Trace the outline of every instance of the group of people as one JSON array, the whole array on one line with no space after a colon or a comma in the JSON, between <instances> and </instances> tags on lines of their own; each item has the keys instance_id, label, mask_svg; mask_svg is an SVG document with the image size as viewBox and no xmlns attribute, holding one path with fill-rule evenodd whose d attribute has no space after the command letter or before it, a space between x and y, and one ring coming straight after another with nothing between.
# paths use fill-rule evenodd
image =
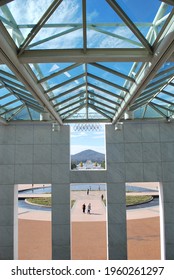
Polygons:
<instances>
[{"instance_id":1,"label":"group of people","mask_svg":"<svg viewBox=\"0 0 174 280\"><path fill-rule=\"evenodd\" d=\"M89 203L87 207L87 213L90 214L91 214L91 203ZM82 206L83 213L86 213L86 205L85 202Z\"/></svg>"}]
</instances>

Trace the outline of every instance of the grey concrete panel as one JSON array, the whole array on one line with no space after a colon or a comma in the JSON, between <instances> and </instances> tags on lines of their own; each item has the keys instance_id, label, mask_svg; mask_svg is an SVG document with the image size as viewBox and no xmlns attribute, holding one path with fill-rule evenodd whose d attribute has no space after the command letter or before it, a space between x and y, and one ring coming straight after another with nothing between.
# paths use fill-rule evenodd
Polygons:
<instances>
[{"instance_id":1,"label":"grey concrete panel","mask_svg":"<svg viewBox=\"0 0 174 280\"><path fill-rule=\"evenodd\" d=\"M113 224L108 221L108 239L110 248L112 246L116 246L118 244L127 244L126 229L126 224L124 223L115 223Z\"/></svg>"},{"instance_id":2,"label":"grey concrete panel","mask_svg":"<svg viewBox=\"0 0 174 280\"><path fill-rule=\"evenodd\" d=\"M55 225L59 225L57 224L63 225L63 224L65 225L70 224L70 203L68 204L63 204L57 205L59 204L54 205L53 203L52 212L52 224Z\"/></svg>"},{"instance_id":3,"label":"grey concrete panel","mask_svg":"<svg viewBox=\"0 0 174 280\"><path fill-rule=\"evenodd\" d=\"M34 130L33 125L29 125L25 124L27 125L16 125L16 142L17 146L19 143L19 145L23 144L27 145L25 144L33 144L34 140Z\"/></svg>"},{"instance_id":4,"label":"grey concrete panel","mask_svg":"<svg viewBox=\"0 0 174 280\"><path fill-rule=\"evenodd\" d=\"M174 202L174 182L164 182L162 183L163 187L163 201L167 203L167 202L172 203Z\"/></svg>"},{"instance_id":5,"label":"grey concrete panel","mask_svg":"<svg viewBox=\"0 0 174 280\"><path fill-rule=\"evenodd\" d=\"M124 162L124 144L116 144L118 143L112 144L112 143L108 145L107 144L106 152L107 158L107 162Z\"/></svg>"},{"instance_id":6,"label":"grey concrete panel","mask_svg":"<svg viewBox=\"0 0 174 280\"><path fill-rule=\"evenodd\" d=\"M13 246L13 226L10 226L0 225L0 248L6 246ZM1 248L0 250L1 252Z\"/></svg>"},{"instance_id":7,"label":"grey concrete panel","mask_svg":"<svg viewBox=\"0 0 174 280\"><path fill-rule=\"evenodd\" d=\"M70 128L67 124L66 126L60 126L60 131L58 131L52 132L52 144L69 144L70 142Z\"/></svg>"},{"instance_id":8,"label":"grey concrete panel","mask_svg":"<svg viewBox=\"0 0 174 280\"><path fill-rule=\"evenodd\" d=\"M13 205L14 199L14 186L12 185L0 185L0 203L1 207L2 205L6 206L9 205Z\"/></svg>"},{"instance_id":9,"label":"grey concrete panel","mask_svg":"<svg viewBox=\"0 0 174 280\"><path fill-rule=\"evenodd\" d=\"M125 204L120 204L116 203L114 204L108 204L108 220L110 224L118 223L123 224L121 223L126 223L126 208Z\"/></svg>"},{"instance_id":10,"label":"grey concrete panel","mask_svg":"<svg viewBox=\"0 0 174 280\"><path fill-rule=\"evenodd\" d=\"M162 123L161 121L160 126L160 138L161 142L174 142L174 132L173 134L174 129L174 125L171 121L170 123L164 122Z\"/></svg>"},{"instance_id":11,"label":"grey concrete panel","mask_svg":"<svg viewBox=\"0 0 174 280\"><path fill-rule=\"evenodd\" d=\"M16 164L15 167L15 184L32 184L33 182L33 168L32 164Z\"/></svg>"},{"instance_id":12,"label":"grey concrete panel","mask_svg":"<svg viewBox=\"0 0 174 280\"><path fill-rule=\"evenodd\" d=\"M14 165L0 165L0 176L1 184L2 184L6 185L5 184L9 185L10 184L14 184Z\"/></svg>"},{"instance_id":13,"label":"grey concrete panel","mask_svg":"<svg viewBox=\"0 0 174 280\"><path fill-rule=\"evenodd\" d=\"M163 181L172 182L174 182L174 162L162 162L162 171Z\"/></svg>"},{"instance_id":14,"label":"grey concrete panel","mask_svg":"<svg viewBox=\"0 0 174 280\"><path fill-rule=\"evenodd\" d=\"M124 142L140 142L142 141L141 124L137 123L136 122L136 126L135 123L125 123L123 124L124 138Z\"/></svg>"},{"instance_id":15,"label":"grey concrete panel","mask_svg":"<svg viewBox=\"0 0 174 280\"><path fill-rule=\"evenodd\" d=\"M87 170L85 171L70 171L70 182L73 183L105 183L106 181L106 174L107 174L105 170L91 171L87 171Z\"/></svg>"},{"instance_id":16,"label":"grey concrete panel","mask_svg":"<svg viewBox=\"0 0 174 280\"><path fill-rule=\"evenodd\" d=\"M159 123L157 122L153 123L142 123L142 142L159 142L160 140L160 136Z\"/></svg>"},{"instance_id":17,"label":"grey concrete panel","mask_svg":"<svg viewBox=\"0 0 174 280\"><path fill-rule=\"evenodd\" d=\"M15 144L15 126L0 126L0 144L7 144L5 145L11 144Z\"/></svg>"},{"instance_id":18,"label":"grey concrete panel","mask_svg":"<svg viewBox=\"0 0 174 280\"><path fill-rule=\"evenodd\" d=\"M57 225L53 224L52 229L52 242L53 246L69 246L70 244L70 224L65 225L65 224L60 225L60 224Z\"/></svg>"},{"instance_id":19,"label":"grey concrete panel","mask_svg":"<svg viewBox=\"0 0 174 280\"><path fill-rule=\"evenodd\" d=\"M106 143L110 144L111 143L123 143L124 139L123 141L123 130L115 130L115 126L113 125L107 125L105 126L106 138Z\"/></svg>"},{"instance_id":20,"label":"grey concrete panel","mask_svg":"<svg viewBox=\"0 0 174 280\"><path fill-rule=\"evenodd\" d=\"M63 184L56 184L52 185L52 202L54 205L59 204L65 204L70 203L70 188L69 184L65 184L61 183Z\"/></svg>"},{"instance_id":21,"label":"grey concrete panel","mask_svg":"<svg viewBox=\"0 0 174 280\"><path fill-rule=\"evenodd\" d=\"M161 143L161 151L162 161L170 162L168 161L174 161L174 143L170 142L165 142L167 143Z\"/></svg>"},{"instance_id":22,"label":"grey concrete panel","mask_svg":"<svg viewBox=\"0 0 174 280\"><path fill-rule=\"evenodd\" d=\"M6 245L0 247L0 260L13 260L13 246L4 246Z\"/></svg>"},{"instance_id":23,"label":"grey concrete panel","mask_svg":"<svg viewBox=\"0 0 174 280\"><path fill-rule=\"evenodd\" d=\"M126 163L126 180L124 181L129 182L142 182L144 181L143 172L143 163Z\"/></svg>"},{"instance_id":24,"label":"grey concrete panel","mask_svg":"<svg viewBox=\"0 0 174 280\"><path fill-rule=\"evenodd\" d=\"M69 169L69 164L53 164L52 167L52 181L53 185L55 182L56 184L59 183L70 183L69 172L70 172Z\"/></svg>"},{"instance_id":25,"label":"grey concrete panel","mask_svg":"<svg viewBox=\"0 0 174 280\"><path fill-rule=\"evenodd\" d=\"M143 143L143 162L160 162L161 160L161 150L160 143Z\"/></svg>"},{"instance_id":26,"label":"grey concrete panel","mask_svg":"<svg viewBox=\"0 0 174 280\"><path fill-rule=\"evenodd\" d=\"M52 162L53 164L58 163L69 163L69 167L70 165L70 146L66 144L61 144L57 145L52 145Z\"/></svg>"},{"instance_id":27,"label":"grey concrete panel","mask_svg":"<svg viewBox=\"0 0 174 280\"><path fill-rule=\"evenodd\" d=\"M16 145L0 145L0 164L14 164L15 147L15 146Z\"/></svg>"},{"instance_id":28,"label":"grey concrete panel","mask_svg":"<svg viewBox=\"0 0 174 280\"><path fill-rule=\"evenodd\" d=\"M34 164L51 164L52 160L51 145L46 145L42 144L44 145L34 145L34 153L33 160Z\"/></svg>"},{"instance_id":29,"label":"grey concrete panel","mask_svg":"<svg viewBox=\"0 0 174 280\"><path fill-rule=\"evenodd\" d=\"M113 245L109 247L109 260L127 260L127 246L124 244L116 244L118 245L114 246Z\"/></svg>"},{"instance_id":30,"label":"grey concrete panel","mask_svg":"<svg viewBox=\"0 0 174 280\"><path fill-rule=\"evenodd\" d=\"M108 168L107 173L107 180L108 184L110 181L110 183L115 182L125 182L125 164L123 163L108 163L107 168Z\"/></svg>"},{"instance_id":31,"label":"grey concrete panel","mask_svg":"<svg viewBox=\"0 0 174 280\"><path fill-rule=\"evenodd\" d=\"M32 164L33 162L33 145L16 145L15 159L15 163L18 164Z\"/></svg>"},{"instance_id":32,"label":"grey concrete panel","mask_svg":"<svg viewBox=\"0 0 174 280\"><path fill-rule=\"evenodd\" d=\"M42 144L40 145L47 144L51 144L52 140L52 128L51 124L49 125L44 125L42 126L34 125L34 144L38 144L36 145Z\"/></svg>"},{"instance_id":33,"label":"grey concrete panel","mask_svg":"<svg viewBox=\"0 0 174 280\"><path fill-rule=\"evenodd\" d=\"M167 243L166 246L166 260L174 260L174 243Z\"/></svg>"},{"instance_id":34,"label":"grey concrete panel","mask_svg":"<svg viewBox=\"0 0 174 280\"><path fill-rule=\"evenodd\" d=\"M164 203L163 207L164 207L165 223L165 224L172 223L174 224L174 204L172 203Z\"/></svg>"},{"instance_id":35,"label":"grey concrete panel","mask_svg":"<svg viewBox=\"0 0 174 280\"><path fill-rule=\"evenodd\" d=\"M55 260L70 260L71 257L70 252L70 247L68 246L53 246L52 253L52 259Z\"/></svg>"},{"instance_id":36,"label":"grey concrete panel","mask_svg":"<svg viewBox=\"0 0 174 280\"><path fill-rule=\"evenodd\" d=\"M165 237L167 241L167 243L169 243L174 244L174 237L173 239L174 233L174 220L173 223L165 223Z\"/></svg>"},{"instance_id":37,"label":"grey concrete panel","mask_svg":"<svg viewBox=\"0 0 174 280\"><path fill-rule=\"evenodd\" d=\"M162 180L162 174L161 167L161 163L152 163L148 162L150 163L146 163L142 164L144 165L144 181L147 182L158 182Z\"/></svg>"},{"instance_id":38,"label":"grey concrete panel","mask_svg":"<svg viewBox=\"0 0 174 280\"><path fill-rule=\"evenodd\" d=\"M125 144L125 162L132 162L130 163L137 162L142 162L142 144L140 143L128 143L130 144Z\"/></svg>"},{"instance_id":39,"label":"grey concrete panel","mask_svg":"<svg viewBox=\"0 0 174 280\"><path fill-rule=\"evenodd\" d=\"M33 167L33 182L36 184L40 184L44 183L45 184L49 184L52 180L52 171L51 164L34 164Z\"/></svg>"},{"instance_id":40,"label":"grey concrete panel","mask_svg":"<svg viewBox=\"0 0 174 280\"><path fill-rule=\"evenodd\" d=\"M12 205L0 205L0 224L1 228L3 225L4 227L7 226L13 226L14 222L14 206Z\"/></svg>"},{"instance_id":41,"label":"grey concrete panel","mask_svg":"<svg viewBox=\"0 0 174 280\"><path fill-rule=\"evenodd\" d=\"M125 184L123 183L119 183L109 184L108 182L107 187L107 199L108 203L125 203L126 199L126 196L125 191L126 193Z\"/></svg>"}]
</instances>

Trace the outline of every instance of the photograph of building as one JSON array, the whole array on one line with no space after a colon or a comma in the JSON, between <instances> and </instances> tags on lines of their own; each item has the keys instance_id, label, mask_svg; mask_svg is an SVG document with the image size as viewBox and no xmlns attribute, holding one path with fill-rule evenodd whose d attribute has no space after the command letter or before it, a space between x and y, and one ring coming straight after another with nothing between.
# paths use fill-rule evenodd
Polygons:
<instances>
[{"instance_id":1,"label":"photograph of building","mask_svg":"<svg viewBox=\"0 0 174 280\"><path fill-rule=\"evenodd\" d=\"M83 259L106 259L111 260L148 259L174 260L174 79L174 2L170 0L51 0L1 0L0 5L0 260L27 259L45 259L60 260ZM144 188L143 196L158 197L158 205L149 206L132 210L127 208L127 196L132 196L132 189L126 190L126 186L135 187L133 191L138 197L140 187ZM42 197L51 199L51 209L30 210L28 205L22 206L22 199ZM52 189L42 194L33 192L38 188L45 190L46 186ZM78 161L75 155L85 151L87 155ZM36 255L27 255L27 250L31 250ZM36 233L40 236L36 242ZM84 235L92 231L92 235ZM77 162L72 161L73 155Z\"/></svg>"}]
</instances>

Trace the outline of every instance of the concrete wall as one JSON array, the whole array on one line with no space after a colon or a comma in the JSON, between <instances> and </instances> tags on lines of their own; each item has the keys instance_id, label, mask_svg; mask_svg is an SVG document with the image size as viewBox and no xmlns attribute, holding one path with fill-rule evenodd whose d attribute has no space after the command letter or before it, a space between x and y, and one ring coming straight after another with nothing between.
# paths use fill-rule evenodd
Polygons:
<instances>
[{"instance_id":1,"label":"concrete wall","mask_svg":"<svg viewBox=\"0 0 174 280\"><path fill-rule=\"evenodd\" d=\"M115 130L113 125L106 125L106 132L107 170L103 171L70 171L70 138L68 126L61 127L59 131L52 132L52 126L47 124L23 124L4 126L0 126L0 259L10 259L17 258L17 213L17 193L16 184L52 184L52 198L53 202L52 211L52 245L53 259L70 259L70 183L107 183L108 197L108 237L109 259L127 259L126 216L125 189L125 182L161 182L162 200L162 224L163 228L162 243L164 258L170 259L174 259L174 243L173 239L174 233L174 154L174 123L156 122L148 121L144 122L130 121L125 121L122 130Z\"/></svg>"},{"instance_id":2,"label":"concrete wall","mask_svg":"<svg viewBox=\"0 0 174 280\"><path fill-rule=\"evenodd\" d=\"M174 234L174 125L172 122L168 123L164 121L137 121L125 121L121 130L115 130L114 126L106 125L106 141L108 174L107 179L108 183L112 181L114 183L112 187L108 186L108 211L115 215L115 219L114 223L109 217L109 236L113 234L113 238L109 242L109 251L113 251L113 246L118 249L117 242L117 231L119 227L119 220L121 220L124 225L122 225L122 233L123 238L122 243L124 244L123 248L126 248L125 231L125 213L123 195L121 188L125 190L125 182L160 182L161 188L159 193L162 193L161 200L161 238L162 258L170 259L174 259L174 242L173 238ZM115 249L112 256L114 258L118 258L117 253ZM113 202L114 193L117 193L117 196ZM116 218L116 213L120 213L118 218ZM117 199L120 203L116 204Z\"/></svg>"},{"instance_id":3,"label":"concrete wall","mask_svg":"<svg viewBox=\"0 0 174 280\"><path fill-rule=\"evenodd\" d=\"M53 255L53 259L70 259L70 199L69 188L70 182L69 178L70 160L70 138L68 126L61 127L60 131L56 132L52 132L52 125L33 125L29 124L23 125L18 125L0 126L0 259L10 259L17 258L17 215L16 211L17 207L17 193L15 184L51 184L53 193L52 222L52 241L53 245L52 249Z\"/></svg>"}]
</instances>

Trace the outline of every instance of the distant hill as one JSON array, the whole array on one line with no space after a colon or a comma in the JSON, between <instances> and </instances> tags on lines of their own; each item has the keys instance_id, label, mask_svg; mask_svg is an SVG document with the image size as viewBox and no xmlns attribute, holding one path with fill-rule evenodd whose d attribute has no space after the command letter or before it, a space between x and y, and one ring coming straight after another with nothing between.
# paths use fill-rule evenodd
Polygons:
<instances>
[{"instance_id":1,"label":"distant hill","mask_svg":"<svg viewBox=\"0 0 174 280\"><path fill-rule=\"evenodd\" d=\"M102 163L100 162L105 161L105 154L97 152L93 150L87 149L89 150L85 150L79 153L72 155L71 156L71 161L76 163L77 164L81 162L86 162L88 160L92 160L90 161L95 162Z\"/></svg>"}]
</instances>

